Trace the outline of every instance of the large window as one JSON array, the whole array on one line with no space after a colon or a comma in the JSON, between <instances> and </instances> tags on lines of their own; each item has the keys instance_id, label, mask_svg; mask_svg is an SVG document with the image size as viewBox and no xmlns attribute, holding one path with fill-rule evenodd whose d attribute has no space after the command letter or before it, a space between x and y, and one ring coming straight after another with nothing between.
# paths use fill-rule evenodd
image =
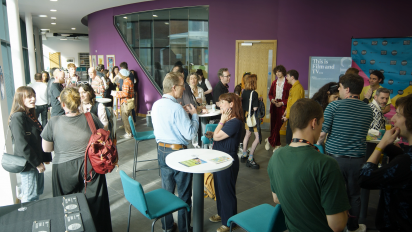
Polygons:
<instances>
[{"instance_id":1,"label":"large window","mask_svg":"<svg viewBox=\"0 0 412 232\"><path fill-rule=\"evenodd\" d=\"M173 67L176 63L181 62L184 68L187 73L193 72L197 69L202 69L206 74L208 70L208 6L201 6L199 7L179 8L164 10L151 11L115 16L115 24L118 30L131 51L146 73L161 93L162 91L162 84L164 77Z\"/></svg>"}]
</instances>

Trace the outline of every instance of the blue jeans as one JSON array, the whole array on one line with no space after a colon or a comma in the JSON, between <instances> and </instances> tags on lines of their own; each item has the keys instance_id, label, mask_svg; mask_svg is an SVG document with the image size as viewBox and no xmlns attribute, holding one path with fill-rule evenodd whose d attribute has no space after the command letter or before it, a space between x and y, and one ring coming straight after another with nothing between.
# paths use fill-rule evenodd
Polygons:
<instances>
[{"instance_id":1,"label":"blue jeans","mask_svg":"<svg viewBox=\"0 0 412 232\"><path fill-rule=\"evenodd\" d=\"M158 146L158 161L161 172L162 187L173 194L177 184L177 190L179 198L185 202L191 207L192 205L191 196L192 198L192 174L178 171L170 168L165 162L166 156L175 151L169 148ZM185 214L183 209L178 211L178 228L180 232L187 232L186 225L186 219ZM174 221L172 214L170 214L165 216L166 225L166 229L172 229ZM191 214L192 213L188 212L188 224L190 227L191 218ZM164 221L162 218L162 228L165 229Z\"/></svg>"},{"instance_id":2,"label":"blue jeans","mask_svg":"<svg viewBox=\"0 0 412 232\"><path fill-rule=\"evenodd\" d=\"M28 171L22 172L20 173L21 179L21 187L23 195L22 202L29 202L38 200L40 195L43 194L44 186L44 173L39 173L37 169L33 169Z\"/></svg>"}]
</instances>

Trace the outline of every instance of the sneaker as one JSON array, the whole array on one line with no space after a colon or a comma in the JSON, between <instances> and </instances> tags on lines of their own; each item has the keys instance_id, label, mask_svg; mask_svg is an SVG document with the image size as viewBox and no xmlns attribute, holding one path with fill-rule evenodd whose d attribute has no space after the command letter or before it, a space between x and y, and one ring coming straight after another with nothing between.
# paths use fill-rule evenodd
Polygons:
<instances>
[{"instance_id":1,"label":"sneaker","mask_svg":"<svg viewBox=\"0 0 412 232\"><path fill-rule=\"evenodd\" d=\"M174 223L171 229L167 229L166 232L175 232L177 229L177 225L178 224Z\"/></svg>"},{"instance_id":2,"label":"sneaker","mask_svg":"<svg viewBox=\"0 0 412 232\"><path fill-rule=\"evenodd\" d=\"M217 232L226 232L230 231L230 227L228 227L224 225L223 225L217 229ZM239 226L235 225L237 226L233 226L232 228L232 232L233 231L239 228Z\"/></svg>"},{"instance_id":3,"label":"sneaker","mask_svg":"<svg viewBox=\"0 0 412 232\"><path fill-rule=\"evenodd\" d=\"M268 140L268 138L265 139L266 144L265 145L265 149L268 150L270 149L270 144Z\"/></svg>"},{"instance_id":4,"label":"sneaker","mask_svg":"<svg viewBox=\"0 0 412 232\"><path fill-rule=\"evenodd\" d=\"M221 217L217 214L214 215L209 218L209 221L214 222L220 222L221 221Z\"/></svg>"},{"instance_id":5,"label":"sneaker","mask_svg":"<svg viewBox=\"0 0 412 232\"><path fill-rule=\"evenodd\" d=\"M247 159L246 166L247 167L249 167L253 169L259 169L260 167L259 163L258 165L253 159L252 161L248 160Z\"/></svg>"},{"instance_id":6,"label":"sneaker","mask_svg":"<svg viewBox=\"0 0 412 232\"><path fill-rule=\"evenodd\" d=\"M366 225L364 224L359 224L359 228L355 230L351 231L352 230L346 230L349 232L366 232Z\"/></svg>"},{"instance_id":7,"label":"sneaker","mask_svg":"<svg viewBox=\"0 0 412 232\"><path fill-rule=\"evenodd\" d=\"M126 133L123 137L123 138L128 139L132 138L132 134Z\"/></svg>"}]
</instances>

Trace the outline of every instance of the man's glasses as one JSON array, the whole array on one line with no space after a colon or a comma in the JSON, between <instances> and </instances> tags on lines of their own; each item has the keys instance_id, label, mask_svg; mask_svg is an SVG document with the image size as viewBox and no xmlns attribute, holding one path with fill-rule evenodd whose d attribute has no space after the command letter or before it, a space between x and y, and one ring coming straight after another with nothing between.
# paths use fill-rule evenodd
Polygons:
<instances>
[{"instance_id":1,"label":"man's glasses","mask_svg":"<svg viewBox=\"0 0 412 232\"><path fill-rule=\"evenodd\" d=\"M222 77L227 77L225 78L229 77L230 79L231 75L226 75L228 76L224 76Z\"/></svg>"}]
</instances>

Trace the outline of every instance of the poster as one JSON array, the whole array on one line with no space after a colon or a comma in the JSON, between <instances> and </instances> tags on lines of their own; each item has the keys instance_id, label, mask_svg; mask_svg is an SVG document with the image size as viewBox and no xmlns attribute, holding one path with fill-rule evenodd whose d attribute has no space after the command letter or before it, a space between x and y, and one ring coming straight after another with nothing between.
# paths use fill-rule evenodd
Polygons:
<instances>
[{"instance_id":1,"label":"poster","mask_svg":"<svg viewBox=\"0 0 412 232\"><path fill-rule=\"evenodd\" d=\"M330 82L339 82L339 77L345 74L346 70L351 67L352 59L351 57L310 57L309 75L309 99L322 87L326 84Z\"/></svg>"},{"instance_id":2,"label":"poster","mask_svg":"<svg viewBox=\"0 0 412 232\"><path fill-rule=\"evenodd\" d=\"M106 55L107 63L107 69L111 72L114 66L116 66L115 63L115 55Z\"/></svg>"},{"instance_id":3,"label":"poster","mask_svg":"<svg viewBox=\"0 0 412 232\"><path fill-rule=\"evenodd\" d=\"M353 38L351 54L353 61L351 65L361 71L358 73L365 79L365 86L369 86L369 77L371 72L375 70L380 70L384 75L384 83L380 85L390 90L391 94L392 110L386 116L391 117L394 113L394 105L397 98L408 95L412 93L412 46L411 42L412 38L408 37L402 38Z\"/></svg>"},{"instance_id":4,"label":"poster","mask_svg":"<svg viewBox=\"0 0 412 232\"><path fill-rule=\"evenodd\" d=\"M91 67L97 67L96 55L92 55L92 60Z\"/></svg>"},{"instance_id":5,"label":"poster","mask_svg":"<svg viewBox=\"0 0 412 232\"><path fill-rule=\"evenodd\" d=\"M103 64L104 66L104 55L98 55L98 64Z\"/></svg>"}]
</instances>

